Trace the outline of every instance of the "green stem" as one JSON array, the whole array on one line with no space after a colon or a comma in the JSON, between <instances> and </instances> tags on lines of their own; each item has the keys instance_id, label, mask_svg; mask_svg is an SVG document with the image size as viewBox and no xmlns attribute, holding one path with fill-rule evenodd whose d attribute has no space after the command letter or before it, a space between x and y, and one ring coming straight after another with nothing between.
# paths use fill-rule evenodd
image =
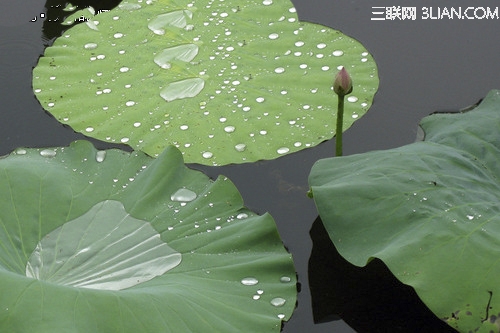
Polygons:
<instances>
[{"instance_id":1,"label":"green stem","mask_svg":"<svg viewBox=\"0 0 500 333\"><path fill-rule=\"evenodd\" d=\"M337 120L336 127L336 156L342 156L342 144L343 125L344 103L344 99L345 95L339 93L338 98Z\"/></svg>"}]
</instances>

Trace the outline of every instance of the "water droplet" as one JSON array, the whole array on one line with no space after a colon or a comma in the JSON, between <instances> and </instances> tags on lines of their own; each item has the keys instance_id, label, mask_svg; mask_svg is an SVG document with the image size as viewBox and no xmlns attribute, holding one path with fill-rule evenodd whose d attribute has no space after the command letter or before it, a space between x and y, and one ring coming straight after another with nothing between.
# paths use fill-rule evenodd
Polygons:
<instances>
[{"instance_id":1,"label":"water droplet","mask_svg":"<svg viewBox=\"0 0 500 333\"><path fill-rule=\"evenodd\" d=\"M283 306L286 302L286 300L285 299L280 297L275 297L277 298L273 298L270 302L273 306L278 307L279 307Z\"/></svg>"},{"instance_id":2,"label":"water droplet","mask_svg":"<svg viewBox=\"0 0 500 333\"><path fill-rule=\"evenodd\" d=\"M268 39L274 40L278 38L279 38L279 34L275 33L271 33L268 37L270 38Z\"/></svg>"},{"instance_id":3,"label":"water droplet","mask_svg":"<svg viewBox=\"0 0 500 333\"><path fill-rule=\"evenodd\" d=\"M345 53L344 52L340 50L336 50L331 54L334 56L341 56Z\"/></svg>"},{"instance_id":4,"label":"water droplet","mask_svg":"<svg viewBox=\"0 0 500 333\"><path fill-rule=\"evenodd\" d=\"M226 126L224 129L225 132L230 133L234 132L235 131L235 127L233 126Z\"/></svg>"},{"instance_id":5,"label":"water droplet","mask_svg":"<svg viewBox=\"0 0 500 333\"><path fill-rule=\"evenodd\" d=\"M123 36L123 34L121 33L116 33L112 36L114 36L114 38L122 38Z\"/></svg>"},{"instance_id":6,"label":"water droplet","mask_svg":"<svg viewBox=\"0 0 500 333\"><path fill-rule=\"evenodd\" d=\"M94 128L92 127L88 127L84 130L87 132L93 132L94 130Z\"/></svg>"},{"instance_id":7,"label":"water droplet","mask_svg":"<svg viewBox=\"0 0 500 333\"><path fill-rule=\"evenodd\" d=\"M40 155L44 157L55 157L56 155L56 151L51 149L45 149L41 151L40 150Z\"/></svg>"},{"instance_id":8,"label":"water droplet","mask_svg":"<svg viewBox=\"0 0 500 333\"><path fill-rule=\"evenodd\" d=\"M238 144L236 144L235 147L236 150L240 152L245 151L246 147L246 145L242 143Z\"/></svg>"},{"instance_id":9,"label":"water droplet","mask_svg":"<svg viewBox=\"0 0 500 333\"><path fill-rule=\"evenodd\" d=\"M124 73L129 71L129 68L127 67L121 67L120 70L120 72Z\"/></svg>"},{"instance_id":10,"label":"water droplet","mask_svg":"<svg viewBox=\"0 0 500 333\"><path fill-rule=\"evenodd\" d=\"M188 202L192 201L196 199L197 195L196 193L188 189L184 188L179 188L175 193L171 195L171 199L172 201L181 202Z\"/></svg>"},{"instance_id":11,"label":"water droplet","mask_svg":"<svg viewBox=\"0 0 500 333\"><path fill-rule=\"evenodd\" d=\"M274 69L275 73L280 74L285 72L285 68L282 67L278 67Z\"/></svg>"},{"instance_id":12,"label":"water droplet","mask_svg":"<svg viewBox=\"0 0 500 333\"><path fill-rule=\"evenodd\" d=\"M104 161L106 155L106 151L102 150L104 151L97 151L96 154L96 161L99 162L99 163Z\"/></svg>"},{"instance_id":13,"label":"water droplet","mask_svg":"<svg viewBox=\"0 0 500 333\"><path fill-rule=\"evenodd\" d=\"M248 218L248 214L244 213L240 213L235 217L238 219L243 219Z\"/></svg>"},{"instance_id":14,"label":"water droplet","mask_svg":"<svg viewBox=\"0 0 500 333\"><path fill-rule=\"evenodd\" d=\"M474 216L472 215L467 215L467 218L470 220L474 219Z\"/></svg>"},{"instance_id":15,"label":"water droplet","mask_svg":"<svg viewBox=\"0 0 500 333\"><path fill-rule=\"evenodd\" d=\"M283 314L279 314L276 316L280 319L284 319L285 317L285 315Z\"/></svg>"},{"instance_id":16,"label":"water droplet","mask_svg":"<svg viewBox=\"0 0 500 333\"><path fill-rule=\"evenodd\" d=\"M208 152L203 152L202 155L202 157L208 159L212 157L213 157L213 153L206 151Z\"/></svg>"},{"instance_id":17,"label":"water droplet","mask_svg":"<svg viewBox=\"0 0 500 333\"><path fill-rule=\"evenodd\" d=\"M128 101L124 104L127 106L131 106L135 105L135 102L133 101Z\"/></svg>"},{"instance_id":18,"label":"water droplet","mask_svg":"<svg viewBox=\"0 0 500 333\"><path fill-rule=\"evenodd\" d=\"M300 47L306 44L302 41L297 41L296 43L295 41L295 46Z\"/></svg>"},{"instance_id":19,"label":"water droplet","mask_svg":"<svg viewBox=\"0 0 500 333\"><path fill-rule=\"evenodd\" d=\"M349 96L347 99L348 102L357 102L358 100L359 99L355 96Z\"/></svg>"},{"instance_id":20,"label":"water droplet","mask_svg":"<svg viewBox=\"0 0 500 333\"><path fill-rule=\"evenodd\" d=\"M218 120L222 123L223 123L227 121L227 118L223 117L222 117Z\"/></svg>"},{"instance_id":21,"label":"water droplet","mask_svg":"<svg viewBox=\"0 0 500 333\"><path fill-rule=\"evenodd\" d=\"M291 278L287 276L283 276L280 278L280 282L285 283L289 283L291 280Z\"/></svg>"},{"instance_id":22,"label":"water droplet","mask_svg":"<svg viewBox=\"0 0 500 333\"><path fill-rule=\"evenodd\" d=\"M271 0L264 0L262 3L267 6L272 4L274 2Z\"/></svg>"},{"instance_id":23,"label":"water droplet","mask_svg":"<svg viewBox=\"0 0 500 333\"><path fill-rule=\"evenodd\" d=\"M95 43L88 43L84 45L84 48L90 50L96 49L98 45Z\"/></svg>"},{"instance_id":24,"label":"water droplet","mask_svg":"<svg viewBox=\"0 0 500 333\"><path fill-rule=\"evenodd\" d=\"M200 78L192 78L169 83L166 87L161 90L160 95L168 102L178 99L189 97L195 97L203 89L205 81Z\"/></svg>"},{"instance_id":25,"label":"water droplet","mask_svg":"<svg viewBox=\"0 0 500 333\"><path fill-rule=\"evenodd\" d=\"M262 97L258 97L257 99L256 97L256 101L259 103L261 103L265 101L266 100Z\"/></svg>"},{"instance_id":26,"label":"water droplet","mask_svg":"<svg viewBox=\"0 0 500 333\"><path fill-rule=\"evenodd\" d=\"M141 8L141 6L140 4L128 3L121 3L118 7L123 10L136 10Z\"/></svg>"},{"instance_id":27,"label":"water droplet","mask_svg":"<svg viewBox=\"0 0 500 333\"><path fill-rule=\"evenodd\" d=\"M180 128L182 130L186 130L190 127L187 125L181 125Z\"/></svg>"},{"instance_id":28,"label":"water droplet","mask_svg":"<svg viewBox=\"0 0 500 333\"><path fill-rule=\"evenodd\" d=\"M321 44L317 44L317 48L320 49L322 49L326 47L326 44L324 43L319 43Z\"/></svg>"},{"instance_id":29,"label":"water droplet","mask_svg":"<svg viewBox=\"0 0 500 333\"><path fill-rule=\"evenodd\" d=\"M132 125L135 127L136 127L136 128L141 126L141 123L140 122L136 122Z\"/></svg>"},{"instance_id":30,"label":"water droplet","mask_svg":"<svg viewBox=\"0 0 500 333\"><path fill-rule=\"evenodd\" d=\"M259 281L256 278L252 277L246 277L241 280L242 285L251 286L258 284Z\"/></svg>"},{"instance_id":31,"label":"water droplet","mask_svg":"<svg viewBox=\"0 0 500 333\"><path fill-rule=\"evenodd\" d=\"M289 148L285 147L281 147L283 148L279 148L277 151L278 154L285 154L289 152Z\"/></svg>"},{"instance_id":32,"label":"water droplet","mask_svg":"<svg viewBox=\"0 0 500 333\"><path fill-rule=\"evenodd\" d=\"M198 46L194 44L183 44L185 45L176 46L165 49L154 57L154 62L163 69L167 69L171 68L171 61L175 60L179 60L185 62L190 62L195 58L198 53Z\"/></svg>"}]
</instances>

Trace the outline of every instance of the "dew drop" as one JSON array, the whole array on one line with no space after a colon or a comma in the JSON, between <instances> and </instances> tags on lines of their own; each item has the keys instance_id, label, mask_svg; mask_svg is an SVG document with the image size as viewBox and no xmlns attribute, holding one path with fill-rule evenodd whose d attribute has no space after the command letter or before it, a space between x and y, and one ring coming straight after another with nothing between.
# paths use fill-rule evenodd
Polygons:
<instances>
[{"instance_id":1,"label":"dew drop","mask_svg":"<svg viewBox=\"0 0 500 333\"><path fill-rule=\"evenodd\" d=\"M235 131L235 127L233 126L226 126L224 129L225 132L230 133L234 132Z\"/></svg>"},{"instance_id":2,"label":"dew drop","mask_svg":"<svg viewBox=\"0 0 500 333\"><path fill-rule=\"evenodd\" d=\"M140 4L128 3L123 3L118 6L118 7L123 10L136 10L141 8L141 6Z\"/></svg>"},{"instance_id":3,"label":"dew drop","mask_svg":"<svg viewBox=\"0 0 500 333\"><path fill-rule=\"evenodd\" d=\"M280 278L280 282L284 283L288 283L291 282L291 278L287 276L283 276Z\"/></svg>"},{"instance_id":4,"label":"dew drop","mask_svg":"<svg viewBox=\"0 0 500 333\"><path fill-rule=\"evenodd\" d=\"M90 50L96 49L98 45L95 43L88 43L84 45L84 48Z\"/></svg>"},{"instance_id":5,"label":"dew drop","mask_svg":"<svg viewBox=\"0 0 500 333\"><path fill-rule=\"evenodd\" d=\"M94 130L94 128L92 127L88 127L84 130L87 132L93 132Z\"/></svg>"},{"instance_id":6,"label":"dew drop","mask_svg":"<svg viewBox=\"0 0 500 333\"><path fill-rule=\"evenodd\" d=\"M279 314L276 316L280 319L284 319L285 317L285 315L283 314Z\"/></svg>"},{"instance_id":7,"label":"dew drop","mask_svg":"<svg viewBox=\"0 0 500 333\"><path fill-rule=\"evenodd\" d=\"M106 155L106 151L102 150L104 151L97 151L96 154L96 161L100 163L104 161Z\"/></svg>"},{"instance_id":8,"label":"dew drop","mask_svg":"<svg viewBox=\"0 0 500 333\"><path fill-rule=\"evenodd\" d=\"M256 278L252 277L246 277L241 280L241 284L248 286L252 286L258 284L259 281Z\"/></svg>"},{"instance_id":9,"label":"dew drop","mask_svg":"<svg viewBox=\"0 0 500 333\"><path fill-rule=\"evenodd\" d=\"M18 148L13 152L17 155L25 155L27 153L26 149L22 148Z\"/></svg>"},{"instance_id":10,"label":"dew drop","mask_svg":"<svg viewBox=\"0 0 500 333\"><path fill-rule=\"evenodd\" d=\"M348 102L357 102L358 100L359 99L355 96L349 96L347 99Z\"/></svg>"},{"instance_id":11,"label":"dew drop","mask_svg":"<svg viewBox=\"0 0 500 333\"><path fill-rule=\"evenodd\" d=\"M295 46L300 47L304 45L305 43L302 41L297 41L296 43L295 41Z\"/></svg>"},{"instance_id":12,"label":"dew drop","mask_svg":"<svg viewBox=\"0 0 500 333\"><path fill-rule=\"evenodd\" d=\"M124 73L129 71L129 68L127 67L121 67L120 70L120 72Z\"/></svg>"},{"instance_id":13,"label":"dew drop","mask_svg":"<svg viewBox=\"0 0 500 333\"><path fill-rule=\"evenodd\" d=\"M124 104L126 104L126 106L131 106L135 105L135 102L133 101L128 101Z\"/></svg>"},{"instance_id":14,"label":"dew drop","mask_svg":"<svg viewBox=\"0 0 500 333\"><path fill-rule=\"evenodd\" d=\"M274 2L271 0L264 0L262 3L267 6L272 4Z\"/></svg>"},{"instance_id":15,"label":"dew drop","mask_svg":"<svg viewBox=\"0 0 500 333\"><path fill-rule=\"evenodd\" d=\"M136 127L136 128L141 126L141 123L140 122L136 122L132 125L135 127Z\"/></svg>"},{"instance_id":16,"label":"dew drop","mask_svg":"<svg viewBox=\"0 0 500 333\"><path fill-rule=\"evenodd\" d=\"M335 56L339 57L337 56L341 56L345 53L343 51L339 50L336 50L332 53L334 57Z\"/></svg>"},{"instance_id":17,"label":"dew drop","mask_svg":"<svg viewBox=\"0 0 500 333\"><path fill-rule=\"evenodd\" d=\"M129 138L125 137L120 140L122 143L127 143L129 140Z\"/></svg>"},{"instance_id":18,"label":"dew drop","mask_svg":"<svg viewBox=\"0 0 500 333\"><path fill-rule=\"evenodd\" d=\"M245 151L246 147L246 145L242 143L238 144L235 145L235 150L239 151L240 152Z\"/></svg>"},{"instance_id":19,"label":"dew drop","mask_svg":"<svg viewBox=\"0 0 500 333\"><path fill-rule=\"evenodd\" d=\"M181 202L188 202L193 201L197 197L196 193L188 189L184 188L181 188L171 195L171 199L172 201Z\"/></svg>"},{"instance_id":20,"label":"dew drop","mask_svg":"<svg viewBox=\"0 0 500 333\"><path fill-rule=\"evenodd\" d=\"M180 128L182 130L186 130L190 127L187 125L181 125Z\"/></svg>"},{"instance_id":21,"label":"dew drop","mask_svg":"<svg viewBox=\"0 0 500 333\"><path fill-rule=\"evenodd\" d=\"M274 69L275 73L280 74L285 72L285 68L282 67L278 67Z\"/></svg>"},{"instance_id":22,"label":"dew drop","mask_svg":"<svg viewBox=\"0 0 500 333\"><path fill-rule=\"evenodd\" d=\"M114 38L122 38L123 36L123 34L121 33L116 33L112 36L114 36Z\"/></svg>"},{"instance_id":23,"label":"dew drop","mask_svg":"<svg viewBox=\"0 0 500 333\"><path fill-rule=\"evenodd\" d=\"M41 151L40 150L40 155L44 157L55 157L56 155L56 151L55 151L51 149L45 149Z\"/></svg>"},{"instance_id":24,"label":"dew drop","mask_svg":"<svg viewBox=\"0 0 500 333\"><path fill-rule=\"evenodd\" d=\"M268 37L270 38L268 39L274 40L278 38L279 38L279 34L275 33L270 34Z\"/></svg>"},{"instance_id":25,"label":"dew drop","mask_svg":"<svg viewBox=\"0 0 500 333\"><path fill-rule=\"evenodd\" d=\"M285 299L280 297L275 297L277 298L273 298L270 302L273 306L278 307L279 307L283 306L286 302L286 300Z\"/></svg>"},{"instance_id":26,"label":"dew drop","mask_svg":"<svg viewBox=\"0 0 500 333\"><path fill-rule=\"evenodd\" d=\"M281 147L283 148L279 148L277 151L278 154L285 154L289 152L289 148L285 147Z\"/></svg>"},{"instance_id":27,"label":"dew drop","mask_svg":"<svg viewBox=\"0 0 500 333\"><path fill-rule=\"evenodd\" d=\"M258 97L257 99L256 97L256 101L259 103L261 103L265 101L266 100L262 97Z\"/></svg>"},{"instance_id":28,"label":"dew drop","mask_svg":"<svg viewBox=\"0 0 500 333\"><path fill-rule=\"evenodd\" d=\"M203 152L202 155L202 157L208 159L213 157L213 153L206 151L208 152Z\"/></svg>"},{"instance_id":29,"label":"dew drop","mask_svg":"<svg viewBox=\"0 0 500 333\"><path fill-rule=\"evenodd\" d=\"M244 213L240 213L235 217L238 219L243 219L248 218L248 214Z\"/></svg>"}]
</instances>

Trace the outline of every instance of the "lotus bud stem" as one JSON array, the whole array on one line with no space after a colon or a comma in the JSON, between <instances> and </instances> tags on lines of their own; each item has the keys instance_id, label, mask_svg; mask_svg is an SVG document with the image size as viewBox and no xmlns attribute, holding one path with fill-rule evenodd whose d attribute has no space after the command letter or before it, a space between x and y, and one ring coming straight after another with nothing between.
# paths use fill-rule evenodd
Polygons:
<instances>
[{"instance_id":1,"label":"lotus bud stem","mask_svg":"<svg viewBox=\"0 0 500 333\"><path fill-rule=\"evenodd\" d=\"M352 80L346 69L343 67L337 74L334 81L333 88L334 91L338 96L337 123L336 124L336 156L342 156L342 141L343 125L344 103L344 96L352 92L353 88L352 84Z\"/></svg>"}]
</instances>

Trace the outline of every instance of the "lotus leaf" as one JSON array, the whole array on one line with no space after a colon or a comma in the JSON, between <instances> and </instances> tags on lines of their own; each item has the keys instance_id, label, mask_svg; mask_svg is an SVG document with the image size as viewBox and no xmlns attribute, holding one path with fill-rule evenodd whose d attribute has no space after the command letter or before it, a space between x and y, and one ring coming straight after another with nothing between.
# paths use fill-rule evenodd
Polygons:
<instances>
[{"instance_id":1,"label":"lotus leaf","mask_svg":"<svg viewBox=\"0 0 500 333\"><path fill-rule=\"evenodd\" d=\"M354 82L354 93L348 97L344 128L348 127L368 110L378 86L377 68L373 59L360 43L336 30L315 24L299 22L296 11L291 2L282 0L187 1L183 3L168 0L146 1L123 1L117 8L95 15L93 19L70 28L47 49L33 72L33 89L42 106L61 122L86 135L110 142L125 143L156 158L167 145L173 144L182 151L185 161L211 165L251 162L262 159L271 159L315 145L335 135L336 98L332 90L333 77L343 65L349 70ZM69 18L73 22L79 12Z\"/></svg>"},{"instance_id":2,"label":"lotus leaf","mask_svg":"<svg viewBox=\"0 0 500 333\"><path fill-rule=\"evenodd\" d=\"M498 203L500 192L499 170L500 148L500 91L491 91L479 106L467 112L452 114L435 114L422 119L421 126L425 133L424 141L385 151L376 151L344 157L320 160L312 168L309 181L319 213L331 239L342 256L355 265L363 266L373 258L380 258L400 281L413 287L426 305L440 318L461 332L498 332L500 325L500 286L497 279L500 274L500 207Z\"/></svg>"},{"instance_id":3,"label":"lotus leaf","mask_svg":"<svg viewBox=\"0 0 500 333\"><path fill-rule=\"evenodd\" d=\"M18 149L0 161L0 326L4 332L250 332L279 332L283 321L290 317L296 303L296 277L291 255L284 249L271 216L267 214L260 216L245 208L240 195L232 183L222 175L214 182L201 173L185 167L180 152L170 145L156 160L140 152L127 153L119 150L97 150L88 141L77 141L66 147L43 149Z\"/></svg>"}]
</instances>

